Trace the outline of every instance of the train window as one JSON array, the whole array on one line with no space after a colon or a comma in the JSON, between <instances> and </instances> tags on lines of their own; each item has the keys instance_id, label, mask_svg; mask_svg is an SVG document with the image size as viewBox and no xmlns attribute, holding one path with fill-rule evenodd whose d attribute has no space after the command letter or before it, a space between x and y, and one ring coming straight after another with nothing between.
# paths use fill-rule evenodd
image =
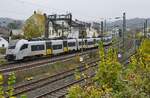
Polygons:
<instances>
[{"instance_id":1,"label":"train window","mask_svg":"<svg viewBox=\"0 0 150 98\"><path fill-rule=\"evenodd\" d=\"M28 44L24 44L20 49L21 50L28 48Z\"/></svg>"},{"instance_id":2,"label":"train window","mask_svg":"<svg viewBox=\"0 0 150 98\"><path fill-rule=\"evenodd\" d=\"M15 49L15 45L11 45L7 48L10 49Z\"/></svg>"},{"instance_id":3,"label":"train window","mask_svg":"<svg viewBox=\"0 0 150 98\"><path fill-rule=\"evenodd\" d=\"M93 45L94 44L93 40L92 42L88 42L88 45Z\"/></svg>"},{"instance_id":4,"label":"train window","mask_svg":"<svg viewBox=\"0 0 150 98\"><path fill-rule=\"evenodd\" d=\"M32 51L37 51L44 50L44 45L32 45L31 48Z\"/></svg>"},{"instance_id":5,"label":"train window","mask_svg":"<svg viewBox=\"0 0 150 98\"><path fill-rule=\"evenodd\" d=\"M59 45L53 45L53 50L62 49L62 45L61 44Z\"/></svg>"},{"instance_id":6,"label":"train window","mask_svg":"<svg viewBox=\"0 0 150 98\"><path fill-rule=\"evenodd\" d=\"M72 47L75 46L75 42L69 42L68 45L68 47Z\"/></svg>"}]
</instances>

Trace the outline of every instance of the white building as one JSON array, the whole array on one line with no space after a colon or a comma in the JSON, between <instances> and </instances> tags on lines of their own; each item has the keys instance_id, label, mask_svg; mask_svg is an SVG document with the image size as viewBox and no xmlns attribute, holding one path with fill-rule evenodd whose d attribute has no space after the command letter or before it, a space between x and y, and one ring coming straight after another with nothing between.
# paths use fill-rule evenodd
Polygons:
<instances>
[{"instance_id":1,"label":"white building","mask_svg":"<svg viewBox=\"0 0 150 98\"><path fill-rule=\"evenodd\" d=\"M8 41L1 37L0 38L0 48L3 47L4 48L8 47Z\"/></svg>"},{"instance_id":2,"label":"white building","mask_svg":"<svg viewBox=\"0 0 150 98\"><path fill-rule=\"evenodd\" d=\"M23 31L20 29L13 29L12 32L13 35L24 35Z\"/></svg>"}]
</instances>

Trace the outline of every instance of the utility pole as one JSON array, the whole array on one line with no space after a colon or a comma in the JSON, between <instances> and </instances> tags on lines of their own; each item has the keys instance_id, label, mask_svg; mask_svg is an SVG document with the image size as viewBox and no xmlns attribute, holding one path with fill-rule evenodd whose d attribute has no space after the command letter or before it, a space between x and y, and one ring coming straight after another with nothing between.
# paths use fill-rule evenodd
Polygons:
<instances>
[{"instance_id":1,"label":"utility pole","mask_svg":"<svg viewBox=\"0 0 150 98\"><path fill-rule=\"evenodd\" d=\"M84 44L83 40L84 32L83 30L81 31L82 37L82 48L81 53L83 53L83 42Z\"/></svg>"},{"instance_id":2,"label":"utility pole","mask_svg":"<svg viewBox=\"0 0 150 98\"><path fill-rule=\"evenodd\" d=\"M83 40L84 34L83 27L81 25L80 31L82 39L82 45L81 52L83 55L83 47L84 41ZM84 56L80 56L80 62L83 62Z\"/></svg>"},{"instance_id":3,"label":"utility pole","mask_svg":"<svg viewBox=\"0 0 150 98\"><path fill-rule=\"evenodd\" d=\"M64 22L62 22L62 38L64 38Z\"/></svg>"},{"instance_id":4,"label":"utility pole","mask_svg":"<svg viewBox=\"0 0 150 98\"><path fill-rule=\"evenodd\" d=\"M104 23L104 28L105 26L104 32L107 32L107 22L105 18Z\"/></svg>"},{"instance_id":5,"label":"utility pole","mask_svg":"<svg viewBox=\"0 0 150 98\"><path fill-rule=\"evenodd\" d=\"M118 43L118 52L120 52L120 39L122 36L122 29L119 28L118 33L119 31Z\"/></svg>"},{"instance_id":6,"label":"utility pole","mask_svg":"<svg viewBox=\"0 0 150 98\"><path fill-rule=\"evenodd\" d=\"M44 13L45 21L45 32L44 37L47 38L49 37L49 32L48 34L49 30L49 23L46 13Z\"/></svg>"},{"instance_id":7,"label":"utility pole","mask_svg":"<svg viewBox=\"0 0 150 98\"><path fill-rule=\"evenodd\" d=\"M145 35L146 32L145 27L146 29L145 25L145 21L144 24L144 28L143 26L144 30L143 29L144 33L144 38L146 34Z\"/></svg>"},{"instance_id":8,"label":"utility pole","mask_svg":"<svg viewBox=\"0 0 150 98\"><path fill-rule=\"evenodd\" d=\"M103 25L103 21L101 21L101 29L102 41L103 41L104 30Z\"/></svg>"},{"instance_id":9,"label":"utility pole","mask_svg":"<svg viewBox=\"0 0 150 98\"><path fill-rule=\"evenodd\" d=\"M147 18L144 23L144 37L148 36L147 35Z\"/></svg>"},{"instance_id":10,"label":"utility pole","mask_svg":"<svg viewBox=\"0 0 150 98\"><path fill-rule=\"evenodd\" d=\"M147 20L148 22L147 18L145 21L146 31L146 37L147 35L147 27L148 23Z\"/></svg>"},{"instance_id":11,"label":"utility pole","mask_svg":"<svg viewBox=\"0 0 150 98\"><path fill-rule=\"evenodd\" d=\"M125 50L125 39L126 27L126 13L123 13L123 31L122 29L123 33L122 31L123 43L123 50Z\"/></svg>"}]
</instances>

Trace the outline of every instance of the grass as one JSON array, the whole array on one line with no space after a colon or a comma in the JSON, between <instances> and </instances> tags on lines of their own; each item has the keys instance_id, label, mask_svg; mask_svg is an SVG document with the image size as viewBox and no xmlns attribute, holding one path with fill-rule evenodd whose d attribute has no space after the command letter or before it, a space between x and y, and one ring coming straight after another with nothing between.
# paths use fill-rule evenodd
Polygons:
<instances>
[{"instance_id":1,"label":"grass","mask_svg":"<svg viewBox=\"0 0 150 98\"><path fill-rule=\"evenodd\" d=\"M70 69L75 68L80 65L82 64L79 62L79 57L81 57L77 55L77 56L68 61L63 62L59 61L54 64L47 64L44 66L35 68L22 71L20 71L16 72L17 82L20 82L28 79L29 77L29 81L31 79L42 77L46 75L50 75L50 76L55 74L57 73L61 73L59 72L65 71ZM97 55L99 53L95 52L94 53L93 52L91 57L89 56L92 54L88 54L89 58L95 58L100 57L98 56ZM96 56L92 56L95 54ZM86 63L86 59L85 57L85 61ZM87 61L89 60L88 58Z\"/></svg>"},{"instance_id":2,"label":"grass","mask_svg":"<svg viewBox=\"0 0 150 98\"><path fill-rule=\"evenodd\" d=\"M26 79L31 77L34 78L41 76L44 74L54 75L54 74L70 69L76 67L76 65L72 62L74 62L72 59L71 61L63 62L57 62L54 64L47 64L44 66L31 69L27 70L21 71L16 72L17 82L20 82L25 80Z\"/></svg>"}]
</instances>

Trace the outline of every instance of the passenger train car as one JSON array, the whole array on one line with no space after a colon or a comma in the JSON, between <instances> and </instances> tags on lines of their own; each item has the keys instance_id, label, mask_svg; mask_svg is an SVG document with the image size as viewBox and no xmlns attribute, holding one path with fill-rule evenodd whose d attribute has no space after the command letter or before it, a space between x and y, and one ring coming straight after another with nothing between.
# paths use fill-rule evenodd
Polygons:
<instances>
[{"instance_id":1,"label":"passenger train car","mask_svg":"<svg viewBox=\"0 0 150 98\"><path fill-rule=\"evenodd\" d=\"M110 45L112 42L112 36L105 36L105 38L104 36L102 40L104 45Z\"/></svg>"},{"instance_id":2,"label":"passenger train car","mask_svg":"<svg viewBox=\"0 0 150 98\"><path fill-rule=\"evenodd\" d=\"M65 53L71 51L77 51L82 49L82 46L85 49L89 49L91 48L98 47L98 42L102 39L100 38L86 38L82 39L57 39L41 40L30 40L32 41L24 40L25 39L20 40L13 44L10 44L6 51L6 59L9 60L22 60L29 57L49 55L56 55L61 53ZM106 37L105 39L104 37L104 45L111 43L111 38Z\"/></svg>"}]
</instances>

